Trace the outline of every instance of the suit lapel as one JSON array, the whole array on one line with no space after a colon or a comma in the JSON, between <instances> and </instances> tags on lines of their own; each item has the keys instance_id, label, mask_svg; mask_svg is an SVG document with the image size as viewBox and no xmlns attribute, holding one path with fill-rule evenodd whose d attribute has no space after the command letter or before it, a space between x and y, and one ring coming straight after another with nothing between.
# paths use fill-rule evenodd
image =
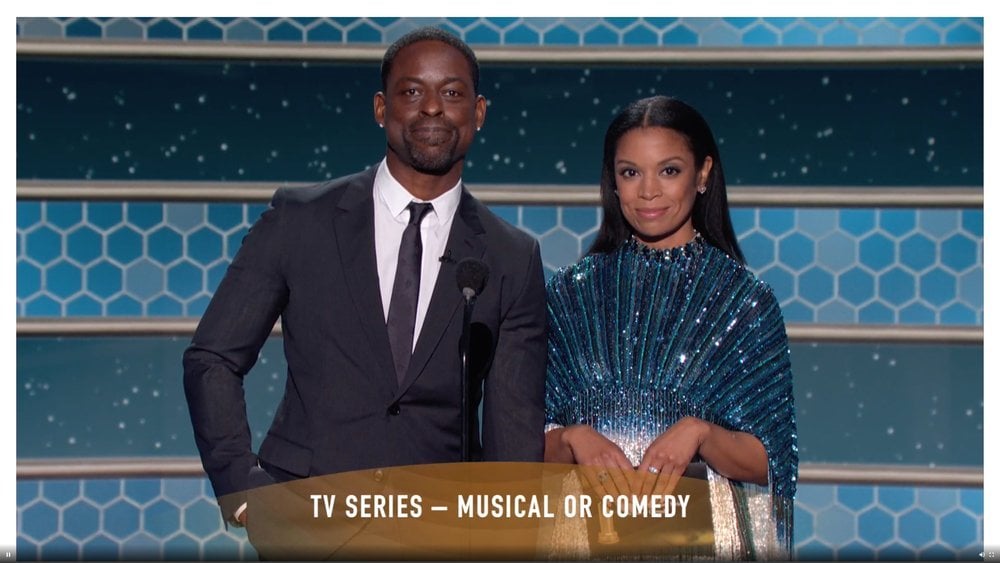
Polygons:
<instances>
[{"instance_id":1,"label":"suit lapel","mask_svg":"<svg viewBox=\"0 0 1000 563\"><path fill-rule=\"evenodd\" d=\"M481 259L485 251L485 243L484 230L479 218L478 209L480 205L463 186L460 203L453 221L446 246L445 255L452 259L442 262L421 331L405 377L397 392L397 398L402 395L423 370L452 320L459 312L463 301L462 296L456 284L456 267L458 262L465 258Z\"/></svg>"},{"instance_id":2,"label":"suit lapel","mask_svg":"<svg viewBox=\"0 0 1000 563\"><path fill-rule=\"evenodd\" d=\"M340 200L333 221L339 253L348 287L362 328L372 345L373 354L378 362L382 379L394 388L396 384L394 369L391 362L392 355L385 324L376 263L374 233L374 203L372 194L375 171L374 166L369 172L359 175L347 186L344 195ZM340 322L348 329L350 321L345 319Z\"/></svg>"}]
</instances>

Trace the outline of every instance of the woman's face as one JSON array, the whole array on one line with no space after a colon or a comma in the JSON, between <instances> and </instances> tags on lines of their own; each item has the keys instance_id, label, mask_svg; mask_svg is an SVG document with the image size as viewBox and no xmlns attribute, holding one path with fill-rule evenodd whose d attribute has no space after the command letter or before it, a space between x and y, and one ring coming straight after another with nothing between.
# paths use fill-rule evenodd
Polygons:
<instances>
[{"instance_id":1,"label":"woman's face","mask_svg":"<svg viewBox=\"0 0 1000 563\"><path fill-rule=\"evenodd\" d=\"M667 249L685 244L693 238L692 212L698 186L706 184L712 164L712 158L707 156L700 169L696 168L695 158L684 136L674 130L662 127L650 126L630 130L620 138L615 156L614 173L621 210L639 240L652 248Z\"/></svg>"}]
</instances>

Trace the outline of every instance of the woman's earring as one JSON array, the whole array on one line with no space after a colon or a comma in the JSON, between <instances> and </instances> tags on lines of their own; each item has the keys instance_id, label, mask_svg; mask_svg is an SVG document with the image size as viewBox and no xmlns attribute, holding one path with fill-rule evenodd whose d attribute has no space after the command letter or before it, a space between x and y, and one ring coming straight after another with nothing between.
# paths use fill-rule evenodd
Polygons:
<instances>
[{"instance_id":1,"label":"woman's earring","mask_svg":"<svg viewBox=\"0 0 1000 563\"><path fill-rule=\"evenodd\" d=\"M384 124L380 122L379 124L378 122L378 126L381 128L384 128Z\"/></svg>"},{"instance_id":2,"label":"woman's earring","mask_svg":"<svg viewBox=\"0 0 1000 563\"><path fill-rule=\"evenodd\" d=\"M699 194L704 194L707 190L707 186L703 185L699 186L698 186L697 190Z\"/></svg>"}]
</instances>

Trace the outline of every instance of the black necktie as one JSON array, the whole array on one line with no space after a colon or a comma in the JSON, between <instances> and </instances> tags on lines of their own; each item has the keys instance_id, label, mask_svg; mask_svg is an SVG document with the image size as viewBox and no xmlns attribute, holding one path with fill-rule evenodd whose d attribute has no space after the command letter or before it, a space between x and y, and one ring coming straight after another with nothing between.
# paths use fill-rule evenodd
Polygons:
<instances>
[{"instance_id":1,"label":"black necktie","mask_svg":"<svg viewBox=\"0 0 1000 563\"><path fill-rule=\"evenodd\" d=\"M398 382L402 383L405 376L412 353L416 314L421 272L422 243L420 233L420 221L432 208L432 204L412 202L406 207L410 212L410 220L403 233L399 250L397 266L387 320L388 334Z\"/></svg>"}]
</instances>

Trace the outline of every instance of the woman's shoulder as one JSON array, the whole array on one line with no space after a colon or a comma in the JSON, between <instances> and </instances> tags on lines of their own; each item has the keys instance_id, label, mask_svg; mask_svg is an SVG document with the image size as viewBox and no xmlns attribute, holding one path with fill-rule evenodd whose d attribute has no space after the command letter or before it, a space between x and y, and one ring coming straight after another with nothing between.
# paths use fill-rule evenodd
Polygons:
<instances>
[{"instance_id":1,"label":"woman's shoulder","mask_svg":"<svg viewBox=\"0 0 1000 563\"><path fill-rule=\"evenodd\" d=\"M710 244L706 244L706 260L712 263L717 267L712 269L725 274L729 278L740 285L752 288L756 292L774 299L774 292L769 284L754 273L746 264L735 259L722 250Z\"/></svg>"},{"instance_id":2,"label":"woman's shoulder","mask_svg":"<svg viewBox=\"0 0 1000 563\"><path fill-rule=\"evenodd\" d=\"M731 297L727 299L731 311L742 311L737 317L749 321L755 319L775 327L783 327L784 320L779 301L772 287L765 281L759 277L745 264L731 257L722 250L706 244L711 250L705 254L712 267L703 269L703 281L707 282L704 289L716 294L725 294Z\"/></svg>"},{"instance_id":3,"label":"woman's shoulder","mask_svg":"<svg viewBox=\"0 0 1000 563\"><path fill-rule=\"evenodd\" d=\"M591 283L593 279L594 272L602 267L607 261L611 253L597 253L585 255L575 262L557 269L547 281L546 286L550 292L557 288L569 288Z\"/></svg>"}]
</instances>

